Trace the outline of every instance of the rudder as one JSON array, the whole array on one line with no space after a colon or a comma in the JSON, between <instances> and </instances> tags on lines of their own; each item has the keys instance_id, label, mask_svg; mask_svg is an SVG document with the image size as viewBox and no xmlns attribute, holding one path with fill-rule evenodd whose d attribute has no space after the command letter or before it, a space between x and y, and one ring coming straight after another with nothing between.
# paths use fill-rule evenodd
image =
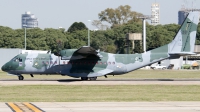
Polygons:
<instances>
[{"instance_id":1,"label":"rudder","mask_svg":"<svg viewBox=\"0 0 200 112\"><path fill-rule=\"evenodd\" d=\"M170 49L169 53L172 54L185 54L183 53L188 54L193 53L195 44L197 28L199 21L199 12L190 12L186 18L181 26L181 27L178 32L174 39L169 45L169 49Z\"/></svg>"}]
</instances>

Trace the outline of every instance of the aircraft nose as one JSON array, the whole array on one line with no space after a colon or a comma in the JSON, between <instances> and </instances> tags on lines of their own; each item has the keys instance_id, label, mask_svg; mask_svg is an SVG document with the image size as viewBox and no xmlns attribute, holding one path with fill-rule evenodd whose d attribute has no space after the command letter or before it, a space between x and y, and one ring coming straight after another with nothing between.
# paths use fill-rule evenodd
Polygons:
<instances>
[{"instance_id":1,"label":"aircraft nose","mask_svg":"<svg viewBox=\"0 0 200 112\"><path fill-rule=\"evenodd\" d=\"M6 71L6 65L3 65L1 68L2 71Z\"/></svg>"}]
</instances>

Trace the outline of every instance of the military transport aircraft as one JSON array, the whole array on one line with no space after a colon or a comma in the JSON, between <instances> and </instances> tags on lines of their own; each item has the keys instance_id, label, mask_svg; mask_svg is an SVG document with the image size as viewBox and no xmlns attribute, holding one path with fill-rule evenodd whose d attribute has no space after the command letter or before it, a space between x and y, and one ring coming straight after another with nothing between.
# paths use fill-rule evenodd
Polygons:
<instances>
[{"instance_id":1,"label":"military transport aircraft","mask_svg":"<svg viewBox=\"0 0 200 112\"><path fill-rule=\"evenodd\" d=\"M20 54L16 56L4 65L2 66L2 70L14 75L18 76L19 80L23 80L24 78L21 74L30 74L33 78L33 74L58 74L65 75L77 78L81 77L81 80L96 80L98 76L103 76L108 77L105 75L117 75L122 74L133 71L140 68L168 58L179 58L180 56L193 54L195 42L196 38L197 26L199 22L199 12L190 12L183 23L178 32L171 43L165 45L160 47L141 54L115 54L97 51L93 48L88 46L84 46L78 49L67 49L60 51L60 57L53 54L31 53L24 54Z\"/></svg>"}]
</instances>

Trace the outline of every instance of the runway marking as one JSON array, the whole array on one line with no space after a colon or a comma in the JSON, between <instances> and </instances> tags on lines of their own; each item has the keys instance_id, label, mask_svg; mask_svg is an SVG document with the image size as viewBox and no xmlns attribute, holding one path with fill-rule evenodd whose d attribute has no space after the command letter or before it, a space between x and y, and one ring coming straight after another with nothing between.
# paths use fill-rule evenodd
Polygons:
<instances>
[{"instance_id":1,"label":"runway marking","mask_svg":"<svg viewBox=\"0 0 200 112\"><path fill-rule=\"evenodd\" d=\"M36 106L34 104L25 102L26 103L6 103L7 106L14 112L46 112L42 110Z\"/></svg>"},{"instance_id":2,"label":"runway marking","mask_svg":"<svg viewBox=\"0 0 200 112\"><path fill-rule=\"evenodd\" d=\"M24 104L29 108L33 110L35 112L44 112L44 111L34 105L30 103L22 103Z\"/></svg>"},{"instance_id":3,"label":"runway marking","mask_svg":"<svg viewBox=\"0 0 200 112\"><path fill-rule=\"evenodd\" d=\"M7 104L9 108L14 112L23 112L16 104L12 103L6 103L6 106Z\"/></svg>"}]
</instances>

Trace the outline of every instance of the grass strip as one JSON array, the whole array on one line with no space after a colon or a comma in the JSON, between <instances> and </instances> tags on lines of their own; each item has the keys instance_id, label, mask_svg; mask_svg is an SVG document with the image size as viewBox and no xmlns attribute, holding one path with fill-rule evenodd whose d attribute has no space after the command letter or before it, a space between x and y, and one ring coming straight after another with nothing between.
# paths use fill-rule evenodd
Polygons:
<instances>
[{"instance_id":1,"label":"grass strip","mask_svg":"<svg viewBox=\"0 0 200 112\"><path fill-rule=\"evenodd\" d=\"M68 86L62 85L26 85L22 86L1 86L0 89L0 102L121 102L144 101L200 101L200 86L198 85L143 85L90 85L66 85Z\"/></svg>"}]
</instances>

